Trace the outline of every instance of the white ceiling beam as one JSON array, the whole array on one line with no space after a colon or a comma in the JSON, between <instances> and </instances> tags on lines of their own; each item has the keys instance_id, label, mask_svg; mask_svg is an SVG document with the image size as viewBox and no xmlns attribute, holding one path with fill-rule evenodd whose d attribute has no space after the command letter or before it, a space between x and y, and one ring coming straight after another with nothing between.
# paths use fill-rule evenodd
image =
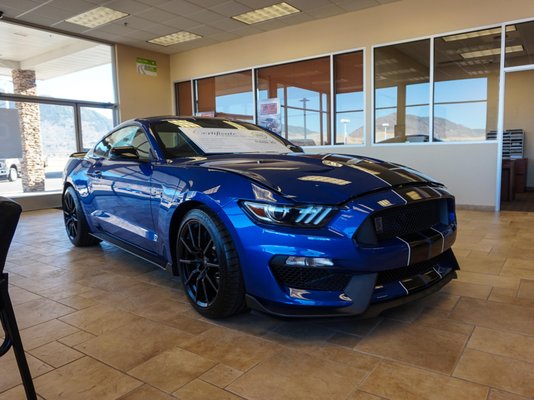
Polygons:
<instances>
[{"instance_id":1,"label":"white ceiling beam","mask_svg":"<svg viewBox=\"0 0 534 400\"><path fill-rule=\"evenodd\" d=\"M0 59L0 68L7 68L11 70L14 69L20 69L20 63L16 61Z\"/></svg>"},{"instance_id":2,"label":"white ceiling beam","mask_svg":"<svg viewBox=\"0 0 534 400\"><path fill-rule=\"evenodd\" d=\"M35 69L41 64L48 62L89 49L93 47L99 45L88 41L77 41L70 44L42 54L35 56L31 57L20 62L20 68L25 69Z\"/></svg>"}]
</instances>

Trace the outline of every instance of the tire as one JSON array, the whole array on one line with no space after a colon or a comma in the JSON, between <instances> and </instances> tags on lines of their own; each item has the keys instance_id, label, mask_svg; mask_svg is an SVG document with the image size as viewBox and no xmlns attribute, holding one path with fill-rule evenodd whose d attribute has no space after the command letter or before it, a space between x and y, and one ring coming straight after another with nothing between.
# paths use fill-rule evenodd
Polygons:
<instances>
[{"instance_id":1,"label":"tire","mask_svg":"<svg viewBox=\"0 0 534 400\"><path fill-rule=\"evenodd\" d=\"M186 214L180 225L176 242L176 249L177 261L183 286L188 299L195 309L202 315L209 318L224 318L241 312L245 309L244 286L238 255L230 235L222 222L215 214L203 209L193 209Z\"/></svg>"},{"instance_id":2,"label":"tire","mask_svg":"<svg viewBox=\"0 0 534 400\"><path fill-rule=\"evenodd\" d=\"M18 178L18 171L16 167L13 166L9 168L8 175L8 180L11 182L13 182L17 180Z\"/></svg>"},{"instance_id":3,"label":"tire","mask_svg":"<svg viewBox=\"0 0 534 400\"><path fill-rule=\"evenodd\" d=\"M65 226L68 238L76 247L90 246L98 244L101 240L90 235L88 225L82 208L75 190L69 186L64 192L62 200L62 204Z\"/></svg>"}]
</instances>

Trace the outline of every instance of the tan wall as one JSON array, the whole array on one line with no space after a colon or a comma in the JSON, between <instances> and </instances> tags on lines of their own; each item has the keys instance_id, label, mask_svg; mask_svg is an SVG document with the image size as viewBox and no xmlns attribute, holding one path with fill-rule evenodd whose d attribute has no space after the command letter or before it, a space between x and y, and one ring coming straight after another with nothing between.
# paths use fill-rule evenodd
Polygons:
<instances>
[{"instance_id":1,"label":"tan wall","mask_svg":"<svg viewBox=\"0 0 534 400\"><path fill-rule=\"evenodd\" d=\"M170 83L170 57L164 54L117 44L116 49L117 79L118 91L119 94L120 120L124 121L132 118L159 115L165 115L172 114L172 86ZM136 62L138 57L155 60L158 68L157 76L151 76L139 74L136 68Z\"/></svg>"},{"instance_id":2,"label":"tan wall","mask_svg":"<svg viewBox=\"0 0 534 400\"><path fill-rule=\"evenodd\" d=\"M506 95L505 108L504 129L524 129L525 133L525 150L524 157L528 158L527 187L534 188L534 91L534 71L525 71L521 72L506 73Z\"/></svg>"},{"instance_id":3,"label":"tan wall","mask_svg":"<svg viewBox=\"0 0 534 400\"><path fill-rule=\"evenodd\" d=\"M389 159L413 166L434 176L448 185L455 192L459 204L495 207L497 163L497 144L483 144L403 146L371 146L372 97L371 54L373 45L412 39L435 34L445 33L501 23L507 21L534 17L534 2L530 0L452 0L444 1L422 0L403 0L377 7L263 33L171 56L171 80L175 82L198 77L313 56L358 48L365 48L366 98L366 147L335 147L334 151L355 154L361 154ZM496 106L492 104L489 111L496 113ZM488 116L489 121L496 121L496 116ZM322 147L320 151L331 151L334 149Z\"/></svg>"}]
</instances>

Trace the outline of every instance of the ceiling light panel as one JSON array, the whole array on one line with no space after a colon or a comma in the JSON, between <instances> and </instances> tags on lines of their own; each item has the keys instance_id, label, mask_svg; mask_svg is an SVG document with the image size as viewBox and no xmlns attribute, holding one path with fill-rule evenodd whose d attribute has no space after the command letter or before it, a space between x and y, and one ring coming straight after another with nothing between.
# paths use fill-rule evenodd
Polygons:
<instances>
[{"instance_id":1,"label":"ceiling light panel","mask_svg":"<svg viewBox=\"0 0 534 400\"><path fill-rule=\"evenodd\" d=\"M181 31L175 33L155 38L148 41L148 42L156 44L163 46L170 46L176 44L185 42L201 38L202 36L189 32L185 31Z\"/></svg>"},{"instance_id":2,"label":"ceiling light panel","mask_svg":"<svg viewBox=\"0 0 534 400\"><path fill-rule=\"evenodd\" d=\"M292 14L302 12L298 9L285 2L274 4L274 5L259 9L255 10L232 17L234 19L249 25L273 19L285 16Z\"/></svg>"},{"instance_id":3,"label":"ceiling light panel","mask_svg":"<svg viewBox=\"0 0 534 400\"><path fill-rule=\"evenodd\" d=\"M89 11L79 14L68 19L65 21L75 24L90 28L94 28L105 24L125 17L130 14L115 10L105 7L98 7Z\"/></svg>"}]
</instances>

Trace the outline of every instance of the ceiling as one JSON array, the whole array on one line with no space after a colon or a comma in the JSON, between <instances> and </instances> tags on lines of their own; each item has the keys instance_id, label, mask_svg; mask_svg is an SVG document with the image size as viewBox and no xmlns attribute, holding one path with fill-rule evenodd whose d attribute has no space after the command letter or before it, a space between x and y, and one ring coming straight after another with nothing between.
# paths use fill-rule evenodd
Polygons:
<instances>
[{"instance_id":1,"label":"ceiling","mask_svg":"<svg viewBox=\"0 0 534 400\"><path fill-rule=\"evenodd\" d=\"M6 20L14 20L40 25L108 41L169 54L173 54L234 39L305 22L372 7L399 0L284 0L302 11L302 12L280 18L251 25L247 25L231 18L233 16L284 1L282 0L59 0L2 0L0 7ZM91 29L64 21L75 15L91 10L98 6L103 6L130 14L125 18ZM192 41L165 47L146 42L150 39L184 30L191 32L203 37ZM0 29L0 35L4 41L4 33Z\"/></svg>"}]
</instances>

